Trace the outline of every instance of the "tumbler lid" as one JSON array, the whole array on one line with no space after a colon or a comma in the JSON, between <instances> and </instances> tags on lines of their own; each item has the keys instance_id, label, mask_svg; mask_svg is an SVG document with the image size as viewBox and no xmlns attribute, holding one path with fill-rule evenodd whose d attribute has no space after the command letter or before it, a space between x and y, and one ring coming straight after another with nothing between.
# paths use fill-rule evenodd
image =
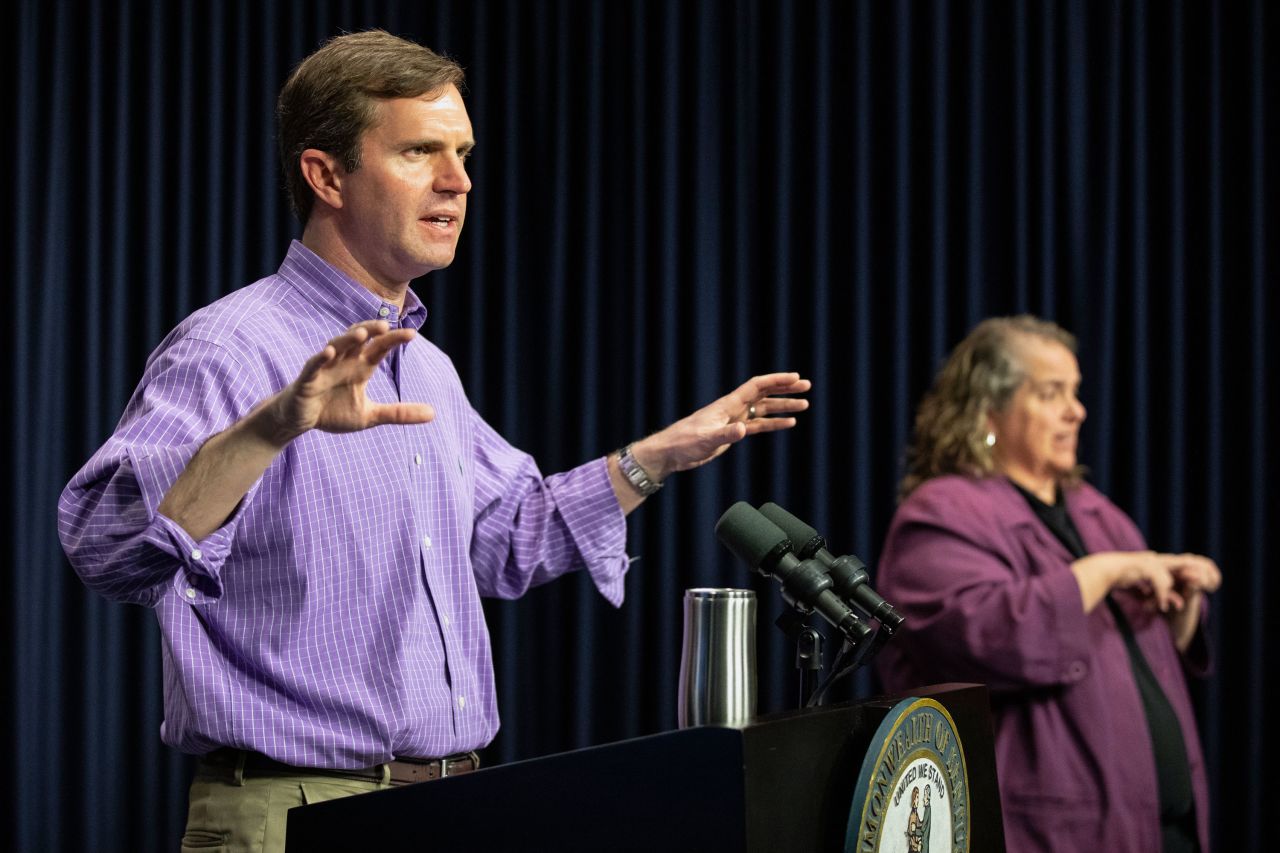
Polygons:
<instances>
[{"instance_id":1,"label":"tumbler lid","mask_svg":"<svg viewBox=\"0 0 1280 853\"><path fill-rule=\"evenodd\" d=\"M685 597L695 599L741 599L754 598L756 593L752 590L728 588L693 588L685 590Z\"/></svg>"}]
</instances>

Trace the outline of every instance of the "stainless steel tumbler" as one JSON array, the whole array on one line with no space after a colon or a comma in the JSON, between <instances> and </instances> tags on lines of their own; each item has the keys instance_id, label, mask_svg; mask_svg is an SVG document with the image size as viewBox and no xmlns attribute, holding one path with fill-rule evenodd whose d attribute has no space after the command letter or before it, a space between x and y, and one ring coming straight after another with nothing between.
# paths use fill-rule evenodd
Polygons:
<instances>
[{"instance_id":1,"label":"stainless steel tumbler","mask_svg":"<svg viewBox=\"0 0 1280 853\"><path fill-rule=\"evenodd\" d=\"M756 619L756 599L753 590L696 588L686 590L684 598L683 640L678 698L678 723L680 728L700 725L743 726L754 717L757 705L757 679L755 633Z\"/></svg>"}]
</instances>

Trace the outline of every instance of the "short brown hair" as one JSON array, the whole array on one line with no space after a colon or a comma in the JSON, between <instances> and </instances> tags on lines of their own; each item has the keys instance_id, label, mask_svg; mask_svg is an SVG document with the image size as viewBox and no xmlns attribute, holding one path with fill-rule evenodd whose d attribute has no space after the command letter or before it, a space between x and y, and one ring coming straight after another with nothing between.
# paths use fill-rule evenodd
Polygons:
<instances>
[{"instance_id":1,"label":"short brown hair","mask_svg":"<svg viewBox=\"0 0 1280 853\"><path fill-rule=\"evenodd\" d=\"M456 62L413 42L378 29L335 36L296 66L281 91L277 104L278 142L287 192L293 212L304 225L308 221L315 195L303 176L299 163L302 152L311 148L325 151L337 158L349 173L360 167L360 139L375 120L375 99L410 98L463 84L464 72Z\"/></svg>"},{"instance_id":2,"label":"short brown hair","mask_svg":"<svg viewBox=\"0 0 1280 853\"><path fill-rule=\"evenodd\" d=\"M913 439L907 450L906 473L898 488L901 500L927 480L950 473L978 478L989 476L995 471L991 448L985 443L988 413L1003 410L1027 376L1016 344L1028 337L1059 343L1076 353L1076 338L1056 324L1030 315L990 318L981 322L953 349L917 410ZM1084 469L1078 467L1061 481L1066 484L1079 481Z\"/></svg>"}]
</instances>

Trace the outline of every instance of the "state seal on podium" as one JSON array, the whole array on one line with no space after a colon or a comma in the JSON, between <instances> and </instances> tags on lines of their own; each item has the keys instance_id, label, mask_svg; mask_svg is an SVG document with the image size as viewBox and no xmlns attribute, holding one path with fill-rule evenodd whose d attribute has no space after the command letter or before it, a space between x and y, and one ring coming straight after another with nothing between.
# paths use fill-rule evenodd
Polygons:
<instances>
[{"instance_id":1,"label":"state seal on podium","mask_svg":"<svg viewBox=\"0 0 1280 853\"><path fill-rule=\"evenodd\" d=\"M878 727L864 757L853 797L846 833L845 853L969 853L969 782L963 747L951 716L943 706L932 699L908 698L895 705Z\"/></svg>"}]
</instances>

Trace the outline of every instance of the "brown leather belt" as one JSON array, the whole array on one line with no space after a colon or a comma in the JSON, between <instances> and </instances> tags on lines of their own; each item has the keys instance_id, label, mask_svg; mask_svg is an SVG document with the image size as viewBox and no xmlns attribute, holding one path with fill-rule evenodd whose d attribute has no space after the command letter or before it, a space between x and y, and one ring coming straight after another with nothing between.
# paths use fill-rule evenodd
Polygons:
<instances>
[{"instance_id":1,"label":"brown leather belt","mask_svg":"<svg viewBox=\"0 0 1280 853\"><path fill-rule=\"evenodd\" d=\"M283 763L257 752L228 748L221 748L201 757L200 773L234 780L238 772L246 775L319 775L367 781L381 782L385 777L384 768L389 769L389 779L392 785L405 785L469 773L479 768L479 756L474 752L433 759L404 758L366 768L340 769L300 767Z\"/></svg>"}]
</instances>

